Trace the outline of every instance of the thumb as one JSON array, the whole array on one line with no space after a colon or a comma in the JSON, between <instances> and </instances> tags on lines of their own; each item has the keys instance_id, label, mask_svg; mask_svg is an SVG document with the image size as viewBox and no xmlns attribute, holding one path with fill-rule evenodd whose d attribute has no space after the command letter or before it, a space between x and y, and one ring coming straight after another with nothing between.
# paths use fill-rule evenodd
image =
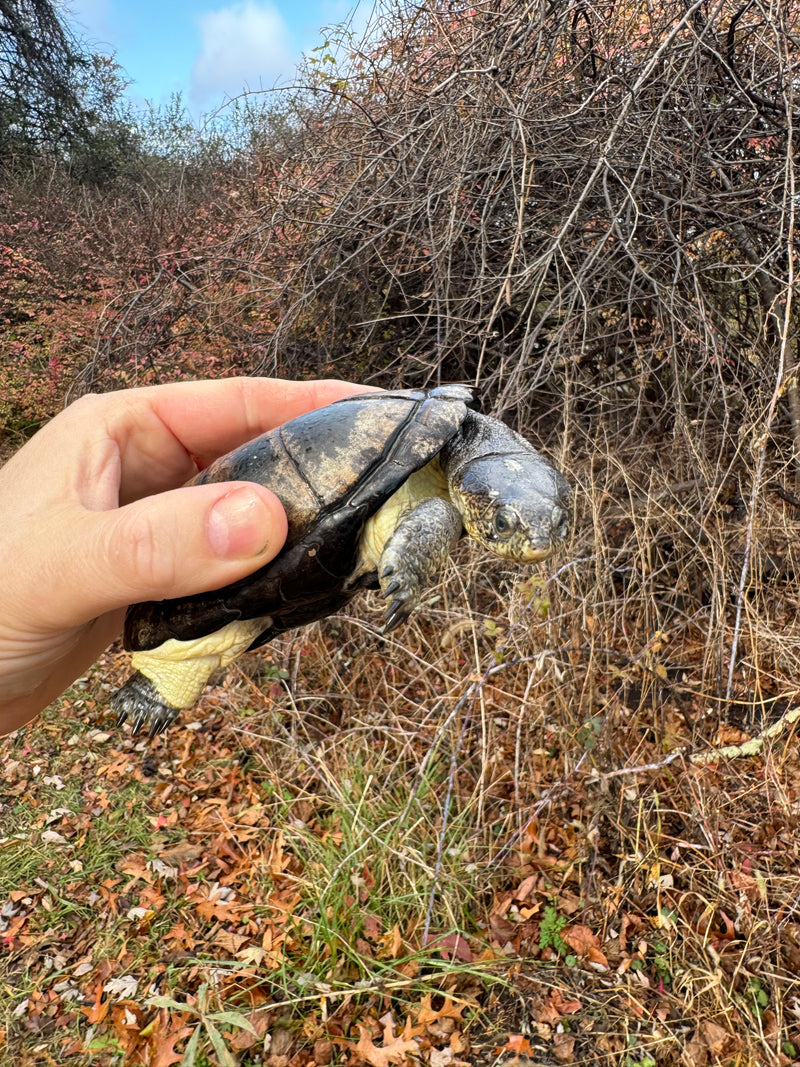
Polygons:
<instances>
[{"instance_id":1,"label":"thumb","mask_svg":"<svg viewBox=\"0 0 800 1067\"><path fill-rule=\"evenodd\" d=\"M85 513L89 535L75 547L75 556L84 560L78 575L73 561L73 575L80 583L80 600L90 618L140 600L176 598L221 587L256 570L278 554L287 536L287 518L278 497L262 486L248 482L229 482L185 487L151 496L114 510Z\"/></svg>"}]
</instances>

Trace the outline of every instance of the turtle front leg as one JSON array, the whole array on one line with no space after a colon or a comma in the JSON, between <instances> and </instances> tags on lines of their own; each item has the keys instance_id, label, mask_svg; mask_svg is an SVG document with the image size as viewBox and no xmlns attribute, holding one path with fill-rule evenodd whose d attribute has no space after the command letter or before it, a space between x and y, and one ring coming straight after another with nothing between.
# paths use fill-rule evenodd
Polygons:
<instances>
[{"instance_id":1,"label":"turtle front leg","mask_svg":"<svg viewBox=\"0 0 800 1067\"><path fill-rule=\"evenodd\" d=\"M415 608L422 594L442 568L451 550L461 535L462 525L460 514L450 501L437 497L431 497L421 502L402 518L385 544L378 567L378 576L383 599L393 598L384 616L383 631L389 633L407 619Z\"/></svg>"}]
</instances>

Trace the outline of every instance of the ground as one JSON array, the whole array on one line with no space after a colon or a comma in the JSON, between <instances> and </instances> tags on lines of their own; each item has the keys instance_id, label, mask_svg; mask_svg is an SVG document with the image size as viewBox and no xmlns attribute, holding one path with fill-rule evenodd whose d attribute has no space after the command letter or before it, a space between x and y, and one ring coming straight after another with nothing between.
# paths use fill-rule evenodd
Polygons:
<instances>
[{"instance_id":1,"label":"ground","mask_svg":"<svg viewBox=\"0 0 800 1067\"><path fill-rule=\"evenodd\" d=\"M4 777L0 863L4 1048L14 1064L268 1064L459 1064L602 1062L626 1064L790 1064L800 1051L800 924L796 917L798 854L794 831L799 765L791 731L766 742L759 756L691 763L698 725L712 707L669 667L661 646L642 664L592 676L584 656L552 643L557 604L544 601L541 583L506 573L472 575L471 611L458 588L463 560L412 623L392 639L379 636L372 596L349 618L335 617L250 654L218 676L197 707L157 740L133 736L108 715L109 694L126 676L129 658L115 646L33 726L3 741ZM735 744L756 731L715 724L706 731L714 744Z\"/></svg>"}]
</instances>

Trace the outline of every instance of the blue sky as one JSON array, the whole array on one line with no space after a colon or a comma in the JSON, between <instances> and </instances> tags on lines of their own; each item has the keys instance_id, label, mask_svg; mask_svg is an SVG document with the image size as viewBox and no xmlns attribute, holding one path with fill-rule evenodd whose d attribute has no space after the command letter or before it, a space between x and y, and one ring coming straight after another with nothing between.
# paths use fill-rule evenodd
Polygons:
<instances>
[{"instance_id":1,"label":"blue sky","mask_svg":"<svg viewBox=\"0 0 800 1067\"><path fill-rule=\"evenodd\" d=\"M179 90L195 118L216 109L226 97L234 96L244 89L268 88L291 81L300 56L324 40L319 29L345 21L351 14L357 0L196 0L64 0L64 9L71 23L93 52L113 53L134 83L128 92L137 103L148 99L156 105L166 102L172 93Z\"/></svg>"}]
</instances>

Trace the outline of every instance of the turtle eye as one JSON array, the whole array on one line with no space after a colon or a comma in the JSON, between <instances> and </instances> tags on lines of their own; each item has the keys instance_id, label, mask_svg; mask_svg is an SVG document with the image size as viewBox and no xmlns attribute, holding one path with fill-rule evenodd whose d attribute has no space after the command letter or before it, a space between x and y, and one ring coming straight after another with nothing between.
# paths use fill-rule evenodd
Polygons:
<instances>
[{"instance_id":1,"label":"turtle eye","mask_svg":"<svg viewBox=\"0 0 800 1067\"><path fill-rule=\"evenodd\" d=\"M518 525L518 518L514 510L509 507L505 506L497 509L494 515L493 524L495 532L501 540L507 540L512 536Z\"/></svg>"}]
</instances>

